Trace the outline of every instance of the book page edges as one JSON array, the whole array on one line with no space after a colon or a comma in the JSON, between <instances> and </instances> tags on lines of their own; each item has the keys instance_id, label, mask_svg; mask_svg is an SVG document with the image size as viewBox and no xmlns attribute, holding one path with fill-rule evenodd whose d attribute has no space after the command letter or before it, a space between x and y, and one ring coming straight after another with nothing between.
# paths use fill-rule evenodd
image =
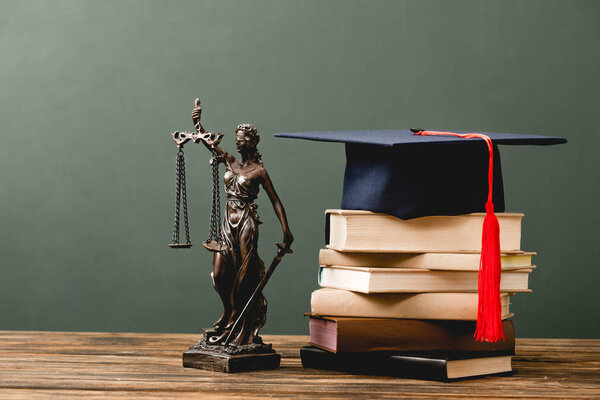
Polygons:
<instances>
[{"instance_id":1,"label":"book page edges","mask_svg":"<svg viewBox=\"0 0 600 400\"><path fill-rule=\"evenodd\" d=\"M305 312L302 316L322 319L333 320L341 318L349 318L372 319L409 319L432 320L437 320L460 321L476 321L476 317L471 319L442 318L436 318L430 317L426 318L414 317L378 317L364 316L340 315L322 314L311 312ZM503 313L501 317L502 320L506 320L512 318L515 314L511 312Z\"/></svg>"},{"instance_id":2,"label":"book page edges","mask_svg":"<svg viewBox=\"0 0 600 400\"><path fill-rule=\"evenodd\" d=\"M460 271L479 270L480 252L429 252L377 253L355 252L341 252L327 248L322 248L319 252L318 261L320 265L339 265L386 268L411 268L435 270L453 270ZM510 270L526 268L531 266L532 258L537 253L531 252L520 252L509 254L501 254L502 270Z\"/></svg>"},{"instance_id":3,"label":"book page edges","mask_svg":"<svg viewBox=\"0 0 600 400\"><path fill-rule=\"evenodd\" d=\"M477 271L436 271L413 269L404 269L349 267L345 266L335 267L319 267L319 286L324 287L353 291L366 294L375 293L442 293L446 292L467 293L477 292L476 280L477 276ZM500 292L505 293L515 293L532 292L528 287L528 276L532 268L504 272L504 274L512 276L513 282L501 281ZM458 283L457 287L442 280L444 284L439 287L434 285L432 281L442 279L442 275L453 274L459 279L464 281L466 273L470 282L464 286ZM408 281L399 287L396 282L390 286L391 275L396 280L405 273L416 275L427 280L412 283ZM336 275L332 280L331 274L338 270L345 270L351 272L351 274ZM389 275L383 286L380 279L386 279L379 276L378 272ZM326 271L331 271L326 275L330 277L323 283L322 274ZM524 282L514 282L518 275L520 280L525 278ZM476 279L474 287L471 279ZM432 275L431 280L426 275ZM395 271L390 274L390 270ZM447 275L444 279L449 278Z\"/></svg>"},{"instance_id":4,"label":"book page edges","mask_svg":"<svg viewBox=\"0 0 600 400\"><path fill-rule=\"evenodd\" d=\"M340 252L349 253L370 253L368 254L378 253L395 254L406 253L410 254L417 253L421 254L424 253L453 253L476 254L481 252L477 250L458 250L444 249L440 250L424 249L412 249L408 250L404 249L398 249L382 248L378 249L370 248L365 248L347 247L344 245L336 245L328 244L324 247L328 249ZM523 251L518 249L510 250L512 249L502 249L502 254L511 255L518 255L523 254Z\"/></svg>"},{"instance_id":5,"label":"book page edges","mask_svg":"<svg viewBox=\"0 0 600 400\"><path fill-rule=\"evenodd\" d=\"M396 273L400 274L405 273L438 273L442 274L447 273L474 273L479 272L474 270L434 270L415 268L387 267L365 267L359 266L327 265L321 265L319 268L320 272L324 268L343 269L368 272L373 274L380 273ZM532 265L525 268L520 268L506 271L506 273L531 273L536 267L536 265Z\"/></svg>"},{"instance_id":6,"label":"book page edges","mask_svg":"<svg viewBox=\"0 0 600 400\"><path fill-rule=\"evenodd\" d=\"M310 309L312 313L308 315L364 318L407 319L456 320L473 321L477 318L478 297L476 292L466 293L381 293L368 295L352 291L329 288L322 288L311 292ZM513 293L501 293L502 319L510 318L510 297Z\"/></svg>"},{"instance_id":7,"label":"book page edges","mask_svg":"<svg viewBox=\"0 0 600 400\"><path fill-rule=\"evenodd\" d=\"M492 374L512 371L512 356L500 356L496 357L490 357L459 360L448 360L446 366L447 379L456 379L458 378Z\"/></svg>"}]
</instances>

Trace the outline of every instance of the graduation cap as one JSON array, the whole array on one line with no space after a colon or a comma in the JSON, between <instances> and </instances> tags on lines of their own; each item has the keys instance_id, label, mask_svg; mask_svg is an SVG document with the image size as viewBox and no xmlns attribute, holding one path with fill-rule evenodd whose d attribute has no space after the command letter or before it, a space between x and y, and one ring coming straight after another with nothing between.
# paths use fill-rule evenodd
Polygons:
<instances>
[{"instance_id":1,"label":"graduation cap","mask_svg":"<svg viewBox=\"0 0 600 400\"><path fill-rule=\"evenodd\" d=\"M398 130L306 132L274 134L278 137L345 143L347 162L345 172L341 208L363 210L389 214L404 219L437 215L457 215L478 212L486 212L483 228L479 283L479 308L476 339L496 342L504 337L500 317L499 285L500 281L500 261L499 228L494 212L501 212L505 209L503 185L498 145L550 145L566 143L566 139L556 137L485 132L480 133L433 131L418 129Z\"/></svg>"}]
</instances>

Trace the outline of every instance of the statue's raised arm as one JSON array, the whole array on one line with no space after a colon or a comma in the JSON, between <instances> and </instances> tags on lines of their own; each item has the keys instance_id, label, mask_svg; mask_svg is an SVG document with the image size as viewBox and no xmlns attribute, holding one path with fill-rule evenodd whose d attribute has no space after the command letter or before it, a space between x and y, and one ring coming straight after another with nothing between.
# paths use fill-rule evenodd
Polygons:
<instances>
[{"instance_id":1,"label":"statue's raised arm","mask_svg":"<svg viewBox=\"0 0 600 400\"><path fill-rule=\"evenodd\" d=\"M196 132L182 131L176 131L171 134L176 145L180 147L189 141L193 141L195 143L203 143L207 149L216 154L221 160L225 157L231 157L227 152L218 146L224 136L221 132L217 133L207 132L200 122L202 110L200 99L196 98L192 114L193 121Z\"/></svg>"},{"instance_id":2,"label":"statue's raised arm","mask_svg":"<svg viewBox=\"0 0 600 400\"><path fill-rule=\"evenodd\" d=\"M196 133L194 136L195 143L202 142L208 150L214 153L220 158L231 157L227 152L218 146L224 136L221 132L217 133L207 132L201 123L201 119L202 107L199 98L196 98L192 112L192 117Z\"/></svg>"}]
</instances>

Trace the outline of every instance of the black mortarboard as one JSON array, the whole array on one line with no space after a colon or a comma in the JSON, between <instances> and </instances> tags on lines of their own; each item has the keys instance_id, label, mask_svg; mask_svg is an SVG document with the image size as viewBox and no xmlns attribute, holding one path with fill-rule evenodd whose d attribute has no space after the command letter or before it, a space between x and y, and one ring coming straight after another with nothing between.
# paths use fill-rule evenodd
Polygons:
<instances>
[{"instance_id":1,"label":"black mortarboard","mask_svg":"<svg viewBox=\"0 0 600 400\"><path fill-rule=\"evenodd\" d=\"M488 150L483 140L443 136L421 136L408 129L399 130L307 132L293 133L279 133L274 136L329 142L342 142L346 144L347 163L345 173L341 209L365 210L389 214L405 219L436 215L457 215L475 212L485 212L485 205L488 192ZM497 212L504 212L504 195L499 153L496 145L548 145L565 143L567 139L555 137L501 133L481 132L492 139L494 153L493 201Z\"/></svg>"},{"instance_id":2,"label":"black mortarboard","mask_svg":"<svg viewBox=\"0 0 600 400\"><path fill-rule=\"evenodd\" d=\"M386 213L405 219L437 215L455 215L486 211L483 223L478 290L479 295L476 340L495 342L504 338L501 319L500 292L501 273L499 224L494 211L504 211L504 199L498 145L548 145L566 143L566 138L486 132L482 133L452 132L413 129L405 130L280 133L275 136L321 141L345 142L347 159L342 202L342 209L355 209Z\"/></svg>"}]
</instances>

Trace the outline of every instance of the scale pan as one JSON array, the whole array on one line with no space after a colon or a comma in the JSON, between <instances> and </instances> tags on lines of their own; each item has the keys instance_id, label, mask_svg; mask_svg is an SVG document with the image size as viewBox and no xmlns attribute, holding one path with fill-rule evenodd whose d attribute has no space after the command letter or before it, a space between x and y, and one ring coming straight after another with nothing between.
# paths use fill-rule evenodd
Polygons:
<instances>
[{"instance_id":1,"label":"scale pan","mask_svg":"<svg viewBox=\"0 0 600 400\"><path fill-rule=\"evenodd\" d=\"M170 246L168 247L175 248L189 249L192 245L191 243L186 243L182 244L176 243L172 243L168 245Z\"/></svg>"},{"instance_id":2,"label":"scale pan","mask_svg":"<svg viewBox=\"0 0 600 400\"><path fill-rule=\"evenodd\" d=\"M216 252L220 252L225 250L228 248L227 247L224 243L220 243L214 240L210 241L206 240L208 241L206 241L202 243L205 248L210 251Z\"/></svg>"}]
</instances>

